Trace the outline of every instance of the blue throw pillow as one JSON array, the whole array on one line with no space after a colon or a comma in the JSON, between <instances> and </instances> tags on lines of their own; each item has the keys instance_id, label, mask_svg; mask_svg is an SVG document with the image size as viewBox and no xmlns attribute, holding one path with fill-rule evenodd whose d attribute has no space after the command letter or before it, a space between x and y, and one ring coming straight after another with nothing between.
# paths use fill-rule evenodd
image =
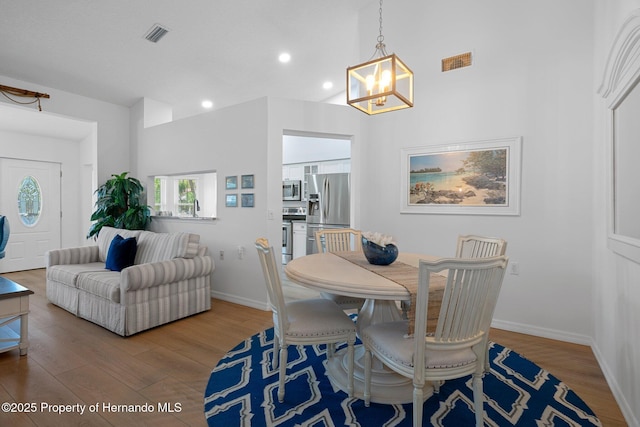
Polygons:
<instances>
[{"instance_id":1,"label":"blue throw pillow","mask_svg":"<svg viewBox=\"0 0 640 427\"><path fill-rule=\"evenodd\" d=\"M118 234L113 238L108 251L105 268L114 271L120 271L125 268L133 265L137 250L137 243L135 237L132 237L125 239Z\"/></svg>"}]
</instances>

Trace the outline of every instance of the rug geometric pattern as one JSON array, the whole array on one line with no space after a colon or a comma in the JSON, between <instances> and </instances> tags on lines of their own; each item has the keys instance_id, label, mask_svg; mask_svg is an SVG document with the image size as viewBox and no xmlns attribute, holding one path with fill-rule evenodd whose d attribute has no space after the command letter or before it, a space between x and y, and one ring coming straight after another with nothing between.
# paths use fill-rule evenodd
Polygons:
<instances>
[{"instance_id":1,"label":"rug geometric pattern","mask_svg":"<svg viewBox=\"0 0 640 427\"><path fill-rule=\"evenodd\" d=\"M412 426L412 404L390 405L372 403L367 409L361 399L349 398L346 393L333 388L325 373L325 346L289 346L285 401L278 404L277 395L278 374L271 367L274 329L270 328L245 340L225 355L212 372L204 395L204 411L209 426L223 427L304 426L314 427L349 426L375 427ZM490 372L484 376L484 423L489 426L601 426L600 421L583 401L566 385L552 375L508 348L492 343L490 347ZM439 391L424 402L423 425L460 427L474 425L473 399L471 380L470 376L459 379L446 381Z\"/></svg>"}]
</instances>

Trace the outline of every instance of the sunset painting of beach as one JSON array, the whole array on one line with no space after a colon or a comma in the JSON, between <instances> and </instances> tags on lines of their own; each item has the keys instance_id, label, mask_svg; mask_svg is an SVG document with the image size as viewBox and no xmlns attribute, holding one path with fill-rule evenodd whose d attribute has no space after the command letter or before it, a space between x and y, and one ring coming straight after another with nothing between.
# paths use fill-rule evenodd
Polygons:
<instances>
[{"instance_id":1,"label":"sunset painting of beach","mask_svg":"<svg viewBox=\"0 0 640 427\"><path fill-rule=\"evenodd\" d=\"M508 148L454 151L431 154L421 154L409 156L409 196L408 201L409 205L427 205L431 204L446 205L487 206L504 206L508 204L507 195L508 181Z\"/></svg>"}]
</instances>

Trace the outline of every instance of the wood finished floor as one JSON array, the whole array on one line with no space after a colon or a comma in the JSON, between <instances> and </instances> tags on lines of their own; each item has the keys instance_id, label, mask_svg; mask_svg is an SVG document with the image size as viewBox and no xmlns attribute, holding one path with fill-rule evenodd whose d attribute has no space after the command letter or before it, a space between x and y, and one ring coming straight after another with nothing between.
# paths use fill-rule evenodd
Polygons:
<instances>
[{"instance_id":1,"label":"wood finished floor","mask_svg":"<svg viewBox=\"0 0 640 427\"><path fill-rule=\"evenodd\" d=\"M32 413L0 413L0 426L186 426L206 426L203 411L203 395L210 372L224 354L243 339L273 325L270 313L214 299L210 311L126 338L118 336L96 325L78 318L47 302L45 294L44 270L32 270L3 275L35 291L30 300L29 330L30 346L27 356L19 356L18 349L0 354L0 402L35 403L38 410ZM591 350L587 347L493 329L490 338L532 360L568 384L594 411L605 426L626 426L625 422ZM70 413L58 414L41 410L43 402L51 405L100 404L99 413ZM105 411L102 404L117 405L151 404L155 409L153 413ZM290 298L307 297L309 293L296 285L286 284L285 291ZM168 404L176 411L159 413L158 402Z\"/></svg>"}]
</instances>

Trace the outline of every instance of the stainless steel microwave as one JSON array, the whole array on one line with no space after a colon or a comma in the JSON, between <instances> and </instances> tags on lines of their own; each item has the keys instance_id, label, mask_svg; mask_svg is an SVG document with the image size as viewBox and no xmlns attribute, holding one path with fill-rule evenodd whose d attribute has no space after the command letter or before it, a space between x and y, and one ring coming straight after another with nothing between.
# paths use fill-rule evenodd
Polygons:
<instances>
[{"instance_id":1,"label":"stainless steel microwave","mask_svg":"<svg viewBox=\"0 0 640 427\"><path fill-rule=\"evenodd\" d=\"M283 188L282 192L283 196L282 201L301 201L301 180L285 180L282 184L282 188Z\"/></svg>"}]
</instances>

